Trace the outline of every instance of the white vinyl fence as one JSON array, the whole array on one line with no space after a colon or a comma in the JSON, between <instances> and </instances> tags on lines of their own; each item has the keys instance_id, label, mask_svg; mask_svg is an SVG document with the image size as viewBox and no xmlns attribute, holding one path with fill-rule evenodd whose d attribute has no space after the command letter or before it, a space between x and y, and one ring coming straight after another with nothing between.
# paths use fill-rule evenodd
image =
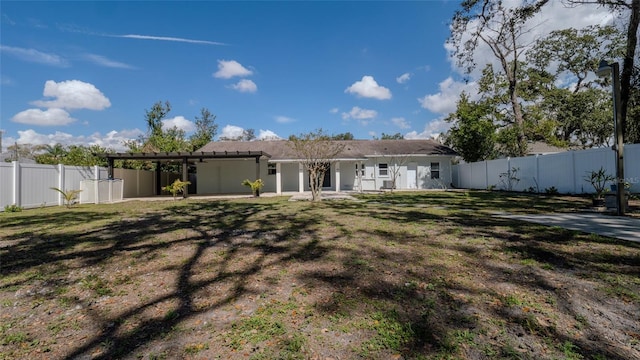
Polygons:
<instances>
[{"instance_id":1,"label":"white vinyl fence","mask_svg":"<svg viewBox=\"0 0 640 360\"><path fill-rule=\"evenodd\" d=\"M555 188L560 193L572 194L593 193L595 189L584 178L589 172L599 170L602 166L608 174L615 176L615 152L610 147L576 151L569 151L561 153L513 158L500 159L470 163L462 163L454 166L453 171L454 184L459 188L478 189L496 188L506 190L509 186L509 170L517 169L511 176L520 180L510 182L513 191L527 191L531 190L544 193L547 189ZM626 144L624 148L624 173L625 181L631 184L630 192L635 193L640 193L640 144Z\"/></svg>"},{"instance_id":2,"label":"white vinyl fence","mask_svg":"<svg viewBox=\"0 0 640 360\"><path fill-rule=\"evenodd\" d=\"M63 205L63 195L51 189L53 187L64 191L81 189L81 181L107 179L107 172L106 168L57 165L27 164L15 161L11 163L0 163L0 211L4 211L4 207L8 205L15 205L25 208L45 206ZM87 199L87 202L95 202L95 199Z\"/></svg>"}]
</instances>

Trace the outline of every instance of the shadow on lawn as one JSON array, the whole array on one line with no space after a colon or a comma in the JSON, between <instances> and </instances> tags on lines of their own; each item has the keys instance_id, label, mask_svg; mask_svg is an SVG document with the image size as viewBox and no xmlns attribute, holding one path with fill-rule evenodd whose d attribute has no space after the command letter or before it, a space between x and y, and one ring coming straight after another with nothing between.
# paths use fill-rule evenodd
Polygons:
<instances>
[{"instance_id":1,"label":"shadow on lawn","mask_svg":"<svg viewBox=\"0 0 640 360\"><path fill-rule=\"evenodd\" d=\"M593 265L606 270L616 263L627 265L630 274L638 271L638 257L631 255L602 254L565 250L561 246L578 242L610 242L599 238L591 238L574 232L492 217L487 214L457 211L444 215L416 205L455 207L483 210L482 201L491 201L496 206L518 207L513 200L502 200L484 195L472 196L430 193L392 196L374 203L332 202L316 205L287 205L265 202L187 202L159 211L148 212L134 218L112 220L115 213L74 212L47 215L42 219L11 219L11 227L44 225L56 221L67 224L79 224L85 221L106 221L102 226L57 235L35 229L9 238L16 243L3 248L2 276L16 274L38 266L52 269L54 281L64 281L64 262L73 259L88 267L106 265L111 259L135 253L141 259L178 244L192 245L192 252L175 269L176 284L167 294L140 303L134 308L113 317L88 309L88 315L103 329L68 353L65 359L91 357L95 359L112 359L134 353L186 320L222 307L254 293L250 281L266 267L276 265L285 269L293 262L312 263L324 261L332 250L332 241L353 241L353 247L341 246L340 269L307 271L297 275L300 281L311 287L320 286L332 289L332 297L316 307L325 315L345 313L358 317L361 303L374 302L371 306L383 315L371 323L372 328L391 323L400 334L398 353L408 357L442 352L454 354L459 344L455 338L482 326L471 305L458 295L467 293L475 297L496 296L491 288L483 293L450 279L451 274L459 271L435 262L422 253L402 251L403 247L420 245L434 251L425 254L440 254L443 249L454 250L475 256L474 271L485 271L497 281L508 281L552 294L563 307L562 311L575 317L578 313L557 294L557 287L537 272L525 279L482 260L482 248L468 244L468 240L485 237L498 240L502 251L550 265L555 269L585 270ZM341 221L355 221L367 218L399 224L430 224L430 233L410 234L401 225L388 229L367 229L356 234ZM127 331L123 325L155 306L171 300L177 304L169 314L146 319ZM230 282L230 290L204 306L195 302L199 289L222 282ZM527 325L528 317L504 306L496 310L495 317L522 327ZM211 266L210 276L201 276L200 264L208 252L221 248L225 250L219 261ZM582 341L577 351L585 357L592 353L620 359L614 351ZM550 327L533 329L563 341L576 341L560 334ZM188 236L161 238L177 229L189 229ZM252 255L245 266L238 267L236 262L250 251ZM338 215L330 218L320 217L321 211L332 211ZM365 240L373 237L383 239L382 245ZM615 244L637 249L639 245L620 242ZM480 349L470 348L471 352L480 357L484 356ZM394 348L395 344L381 343L382 349ZM321 234L319 229L334 231L334 235ZM390 309L375 308L382 304L392 304ZM541 208L554 207L550 201ZM287 213L288 206L298 206Z\"/></svg>"}]
</instances>

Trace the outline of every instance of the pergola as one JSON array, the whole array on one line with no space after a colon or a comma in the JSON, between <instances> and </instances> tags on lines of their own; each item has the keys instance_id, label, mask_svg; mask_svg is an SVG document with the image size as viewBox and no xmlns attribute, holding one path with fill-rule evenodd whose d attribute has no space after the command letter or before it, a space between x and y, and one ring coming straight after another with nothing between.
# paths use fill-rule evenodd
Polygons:
<instances>
[{"instance_id":1,"label":"pergola","mask_svg":"<svg viewBox=\"0 0 640 360\"><path fill-rule=\"evenodd\" d=\"M107 159L108 165L108 178L113 179L114 160L143 160L154 161L158 163L162 161L177 160L181 160L182 164L182 181L188 181L188 164L190 160L217 159L237 159L254 158L256 165L256 179L260 178L260 158L263 157L271 158L272 156L262 151L215 151L211 152L153 152L147 153L143 152L137 153L132 152L122 153L105 153L97 155ZM156 189L156 193L159 193L160 181L159 182L160 172L156 171L158 189ZM183 195L185 198L189 195L184 190Z\"/></svg>"}]
</instances>

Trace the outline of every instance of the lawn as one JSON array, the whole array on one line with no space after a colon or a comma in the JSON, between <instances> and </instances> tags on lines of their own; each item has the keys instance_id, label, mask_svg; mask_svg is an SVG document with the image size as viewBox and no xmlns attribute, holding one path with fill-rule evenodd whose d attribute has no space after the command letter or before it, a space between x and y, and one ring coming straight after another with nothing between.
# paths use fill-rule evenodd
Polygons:
<instances>
[{"instance_id":1,"label":"lawn","mask_svg":"<svg viewBox=\"0 0 640 360\"><path fill-rule=\"evenodd\" d=\"M291 202L285 197L232 200L193 200L139 202L36 209L0 214L0 358L7 359L445 359L640 359L640 244L495 217L494 212L542 213L583 209L590 201L577 197L458 191L361 195L357 201Z\"/></svg>"}]
</instances>

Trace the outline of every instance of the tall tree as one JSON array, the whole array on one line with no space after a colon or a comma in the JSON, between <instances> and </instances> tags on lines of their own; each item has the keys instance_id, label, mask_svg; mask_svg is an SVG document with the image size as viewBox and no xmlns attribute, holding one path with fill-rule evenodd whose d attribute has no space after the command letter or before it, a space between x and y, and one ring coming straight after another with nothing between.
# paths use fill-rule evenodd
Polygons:
<instances>
[{"instance_id":1,"label":"tall tree","mask_svg":"<svg viewBox=\"0 0 640 360\"><path fill-rule=\"evenodd\" d=\"M640 0L567 0L565 1L572 6L589 4L609 7L613 11L621 14L627 11L629 16L627 24L625 53L624 53L622 70L620 76L620 89L621 111L619 115L625 141L635 143L640 143L640 117L635 116L631 118L627 116L630 111L629 107L634 104L632 98L634 88L632 86L634 75L634 71L638 70L635 63L638 43L638 30L640 22Z\"/></svg>"},{"instance_id":2,"label":"tall tree","mask_svg":"<svg viewBox=\"0 0 640 360\"><path fill-rule=\"evenodd\" d=\"M527 33L526 22L537 13L548 0L533 0L524 2L522 6L513 8L506 7L501 0L464 0L461 5L462 9L457 11L454 15L451 27L452 31L448 41L453 47L452 55L456 57L459 65L465 68L468 74L476 68L475 53L481 43L487 45L500 65L502 71L508 83L508 99L511 109L512 125L517 141L517 152L520 156L526 154L527 141L524 128L524 118L518 93L518 70L519 62L528 44L522 43L522 36Z\"/></svg>"},{"instance_id":3,"label":"tall tree","mask_svg":"<svg viewBox=\"0 0 640 360\"><path fill-rule=\"evenodd\" d=\"M211 113L208 109L202 108L200 111L200 116L196 116L195 119L196 131L191 135L190 140L192 151L194 151L201 148L213 140L217 132L218 126L215 122L216 116Z\"/></svg>"},{"instance_id":4,"label":"tall tree","mask_svg":"<svg viewBox=\"0 0 640 360\"><path fill-rule=\"evenodd\" d=\"M541 109L543 118L553 120L557 125L555 135L560 142L552 145L591 147L607 144L613 128L610 118L611 110L611 102L607 96L608 92L602 89L602 81L598 79L594 80L593 73L598 67L599 59L616 57L623 53L623 35L614 27L589 26L583 29L565 29L551 32L547 37L539 40L527 53L527 58L530 65L529 72L541 75L535 78L526 79L526 90L529 95L528 101L536 103L531 108Z\"/></svg>"},{"instance_id":5,"label":"tall tree","mask_svg":"<svg viewBox=\"0 0 640 360\"><path fill-rule=\"evenodd\" d=\"M335 163L337 156L341 153L344 148L344 144L342 144L338 141L334 141L321 129L297 136L293 135L289 137L289 145L298 158L298 160L309 173L310 186L312 195L312 201L321 201L321 195L322 185L325 173L330 170L331 164Z\"/></svg>"},{"instance_id":6,"label":"tall tree","mask_svg":"<svg viewBox=\"0 0 640 360\"><path fill-rule=\"evenodd\" d=\"M494 119L490 116L492 112L490 104L482 102L474 102L470 101L467 95L463 92L457 106L456 112L449 115L445 120L454 124L445 136L445 145L450 146L460 154L465 161L472 162L493 158L495 156L496 136L496 127L494 123Z\"/></svg>"}]
</instances>

